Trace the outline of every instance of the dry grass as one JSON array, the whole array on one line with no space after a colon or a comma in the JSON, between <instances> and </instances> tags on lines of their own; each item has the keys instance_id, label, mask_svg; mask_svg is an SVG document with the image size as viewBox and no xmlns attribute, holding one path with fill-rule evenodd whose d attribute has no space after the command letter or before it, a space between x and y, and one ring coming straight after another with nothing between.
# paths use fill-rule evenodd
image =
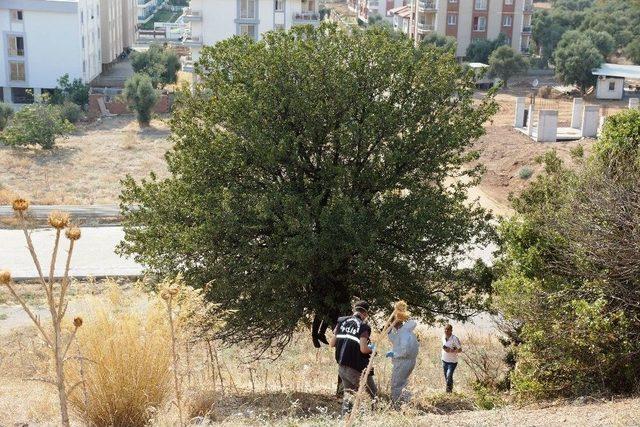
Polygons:
<instances>
[{"instance_id":1,"label":"dry grass","mask_svg":"<svg viewBox=\"0 0 640 427\"><path fill-rule=\"evenodd\" d=\"M71 383L84 380L84 385L76 388L69 398L77 416L90 425L143 426L151 416L151 411L165 403L169 394L170 370L170 338L164 311L158 301L151 301L146 308L124 306L117 291L111 290L111 298L92 298L85 305L91 309L77 336L78 343L76 356L81 357L66 371Z\"/></svg>"},{"instance_id":2,"label":"dry grass","mask_svg":"<svg viewBox=\"0 0 640 427\"><path fill-rule=\"evenodd\" d=\"M181 336L179 371L188 424L292 426L297 425L330 426L342 425L339 418L340 402L334 395L337 371L332 351L325 347L319 350L312 348L307 328L302 328L282 356L278 360L247 363L252 353L246 348L213 346L210 354L205 342L192 341L188 346ZM99 363L85 365L85 378L90 386L90 402L95 402L100 411L114 411L114 401L130 410L130 402L140 402L137 413L159 426L178 426L178 417L171 390L170 345L165 311L152 304L153 298L130 286L123 292L109 282L90 285L75 283L73 315L81 314L86 320L78 335L82 355ZM375 412L366 407L357 425L381 425L388 426L457 424L466 426L518 424L527 425L632 425L640 414L640 406L636 400L576 406L562 402L550 407L504 408L488 411L478 411L472 386L476 379L473 369L463 361L456 372L455 395L445 395L440 360L440 328L420 326L417 331L421 345L418 364L409 384L414 403L400 412L391 410L387 401L391 370L390 361L380 356L375 361L375 374L381 393L381 401ZM19 423L57 423L58 413L54 387L24 379L40 376L49 369L49 360L33 330L29 328L0 334L0 425ZM480 354L490 362L490 369L499 369L503 349L483 323L479 327L455 325L454 330L470 353ZM160 364L163 368L152 375L166 385L164 394L150 401L136 400L148 387L150 374L133 379L136 372L147 372ZM74 394L76 424L83 419L83 392L78 388ZM386 338L380 341L382 354L390 347ZM88 289L101 289L99 296L86 296ZM160 363L152 361L153 352L163 353ZM74 363L72 375L79 376L78 364ZM119 425L112 417L107 424Z\"/></svg>"},{"instance_id":3,"label":"dry grass","mask_svg":"<svg viewBox=\"0 0 640 427\"><path fill-rule=\"evenodd\" d=\"M36 204L117 204L120 191L120 180L129 174L138 179L147 176L152 170L162 177L167 175L164 153L172 146L168 140L169 128L164 121L154 120L149 128L139 128L133 117L129 115L103 119L97 122L80 125L78 130L65 141L60 141L54 150L43 150L35 148L13 148L0 146L0 204L6 204L18 194Z\"/></svg>"}]
</instances>

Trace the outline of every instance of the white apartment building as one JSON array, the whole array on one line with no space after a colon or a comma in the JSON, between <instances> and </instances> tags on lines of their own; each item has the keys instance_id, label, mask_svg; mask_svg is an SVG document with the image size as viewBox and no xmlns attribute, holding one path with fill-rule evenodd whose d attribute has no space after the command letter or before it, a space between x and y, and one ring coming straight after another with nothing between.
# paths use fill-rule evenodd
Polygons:
<instances>
[{"instance_id":1,"label":"white apartment building","mask_svg":"<svg viewBox=\"0 0 640 427\"><path fill-rule=\"evenodd\" d=\"M102 62L108 64L115 60L124 50L123 39L123 12L124 0L100 0L101 14L101 40Z\"/></svg>"},{"instance_id":2,"label":"white apartment building","mask_svg":"<svg viewBox=\"0 0 640 427\"><path fill-rule=\"evenodd\" d=\"M192 56L194 60L198 60L200 48L204 45L212 45L217 42L235 35L248 35L256 40L260 38L262 33L276 29L290 29L293 25L306 24L319 25L320 18L318 12L318 0L191 0L190 7L184 15L185 22L191 22L191 37L184 42L192 48Z\"/></svg>"},{"instance_id":3,"label":"white apartment building","mask_svg":"<svg viewBox=\"0 0 640 427\"><path fill-rule=\"evenodd\" d=\"M137 13L137 0L123 0L122 13L122 43L125 48L133 46L136 40L137 24L138 24Z\"/></svg>"},{"instance_id":4,"label":"white apartment building","mask_svg":"<svg viewBox=\"0 0 640 427\"><path fill-rule=\"evenodd\" d=\"M407 4L409 0L347 0L347 6L352 12L356 13L357 18L366 23L370 17L379 16L389 21L393 19L391 12L394 9Z\"/></svg>"},{"instance_id":5,"label":"white apartment building","mask_svg":"<svg viewBox=\"0 0 640 427\"><path fill-rule=\"evenodd\" d=\"M101 41L102 59L103 64L109 64L116 60L121 53L127 48L133 46L137 29L137 18L136 14L137 0L100 0Z\"/></svg>"},{"instance_id":6,"label":"white apartment building","mask_svg":"<svg viewBox=\"0 0 640 427\"><path fill-rule=\"evenodd\" d=\"M9 103L30 103L44 91L56 88L58 78L68 73L71 79L79 78L86 82L90 82L100 74L102 66L100 22L100 0L0 0L0 93L0 98Z\"/></svg>"},{"instance_id":7,"label":"white apartment building","mask_svg":"<svg viewBox=\"0 0 640 427\"><path fill-rule=\"evenodd\" d=\"M455 37L457 41L457 57L464 57L468 47L472 42L482 39L494 40L501 33L507 37L509 45L515 49L524 53L528 52L531 36L531 22L533 11L532 0L408 0L406 6L397 8L392 11L394 28L408 34L417 41L432 33Z\"/></svg>"},{"instance_id":8,"label":"white apartment building","mask_svg":"<svg viewBox=\"0 0 640 427\"><path fill-rule=\"evenodd\" d=\"M137 0L137 21L140 23L144 23L150 20L152 16L157 9L165 0Z\"/></svg>"}]
</instances>

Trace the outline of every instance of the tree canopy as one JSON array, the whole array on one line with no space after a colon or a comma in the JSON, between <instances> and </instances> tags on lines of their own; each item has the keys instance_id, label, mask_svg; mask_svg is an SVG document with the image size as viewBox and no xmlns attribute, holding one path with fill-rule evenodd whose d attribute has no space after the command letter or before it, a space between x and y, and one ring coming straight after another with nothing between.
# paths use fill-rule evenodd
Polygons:
<instances>
[{"instance_id":1,"label":"tree canopy","mask_svg":"<svg viewBox=\"0 0 640 427\"><path fill-rule=\"evenodd\" d=\"M584 94L588 88L596 84L596 76L593 75L592 70L599 67L604 61L604 58L598 49L588 37L582 33L574 35L570 32L564 35L555 52L556 75L564 84L576 84Z\"/></svg>"},{"instance_id":2,"label":"tree canopy","mask_svg":"<svg viewBox=\"0 0 640 427\"><path fill-rule=\"evenodd\" d=\"M468 46L465 57L467 61L476 62L487 63L492 52L497 49L497 48L506 44L506 35L501 32L495 40L482 39L472 43Z\"/></svg>"},{"instance_id":3,"label":"tree canopy","mask_svg":"<svg viewBox=\"0 0 640 427\"><path fill-rule=\"evenodd\" d=\"M155 44L153 44L145 51L131 53L131 63L135 72L145 74L150 77L154 88L177 82L177 73L180 69L180 61L176 52L171 48Z\"/></svg>"},{"instance_id":4,"label":"tree canopy","mask_svg":"<svg viewBox=\"0 0 640 427\"><path fill-rule=\"evenodd\" d=\"M368 299L376 309L387 310L395 300L405 299L417 315L429 320L444 315L462 319L483 303L488 284L482 270L458 270L459 258L470 244L487 241L491 236L487 215L477 204L466 201L466 188L476 182L480 169L464 167L475 156L469 145L484 133L483 125L497 109L492 97L474 101L474 75L457 63L453 54L430 46L414 47L412 41L379 27L349 32L325 23L316 29L309 26L268 33L259 41L236 36L203 49L195 70L199 79L194 90L180 94L171 124L174 149L166 155L171 176L163 180L153 176L139 183L128 177L121 197L126 237L120 249L160 274L181 274L189 284L206 288L206 295L229 313L220 337L231 343L244 342L265 349L285 347L301 321L309 321L315 316L330 322L350 309L352 297Z\"/></svg>"},{"instance_id":5,"label":"tree canopy","mask_svg":"<svg viewBox=\"0 0 640 427\"><path fill-rule=\"evenodd\" d=\"M126 81L123 95L129 104L130 108L135 111L137 119L140 125L145 126L149 125L153 109L158 99L158 95L152 84L151 78L145 74L136 73Z\"/></svg>"},{"instance_id":6,"label":"tree canopy","mask_svg":"<svg viewBox=\"0 0 640 427\"><path fill-rule=\"evenodd\" d=\"M527 62L522 55L509 46L500 46L492 53L489 59L489 73L498 77L503 81L504 87L507 87L508 81L512 76L526 70L527 66Z\"/></svg>"}]
</instances>

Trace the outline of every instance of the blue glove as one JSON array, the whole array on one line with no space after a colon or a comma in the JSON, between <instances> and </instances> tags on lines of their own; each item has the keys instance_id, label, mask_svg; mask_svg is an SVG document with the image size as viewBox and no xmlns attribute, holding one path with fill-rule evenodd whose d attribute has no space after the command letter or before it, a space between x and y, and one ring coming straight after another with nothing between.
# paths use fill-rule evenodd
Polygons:
<instances>
[{"instance_id":1,"label":"blue glove","mask_svg":"<svg viewBox=\"0 0 640 427\"><path fill-rule=\"evenodd\" d=\"M387 352L385 356L389 358L393 358L394 356L394 352L392 351L388 351L390 352Z\"/></svg>"},{"instance_id":2,"label":"blue glove","mask_svg":"<svg viewBox=\"0 0 640 427\"><path fill-rule=\"evenodd\" d=\"M368 344L368 347L372 352L375 351L376 347L376 345L372 343Z\"/></svg>"}]
</instances>

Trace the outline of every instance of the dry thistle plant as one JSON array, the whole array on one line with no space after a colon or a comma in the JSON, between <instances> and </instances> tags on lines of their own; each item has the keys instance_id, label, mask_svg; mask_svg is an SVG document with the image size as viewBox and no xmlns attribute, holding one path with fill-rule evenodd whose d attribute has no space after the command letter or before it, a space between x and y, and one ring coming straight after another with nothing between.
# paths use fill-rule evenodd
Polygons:
<instances>
[{"instance_id":1,"label":"dry thistle plant","mask_svg":"<svg viewBox=\"0 0 640 427\"><path fill-rule=\"evenodd\" d=\"M186 285L180 275L173 280L168 279L158 285L158 293L165 303L172 341L173 370L176 401L181 425L184 425L183 414L183 385L181 381L182 376L179 370L180 363L178 349L181 342L188 346L204 340L209 346L213 338L212 334L222 325L221 314L216 311L217 305L207 302L201 290ZM187 361L187 378L191 377L189 358L189 347L186 353Z\"/></svg>"},{"instance_id":2,"label":"dry thistle plant","mask_svg":"<svg viewBox=\"0 0 640 427\"><path fill-rule=\"evenodd\" d=\"M60 408L62 426L69 426L68 401L68 395L82 382L77 382L70 387L66 388L64 366L67 359L67 354L78 329L82 326L82 319L78 317L74 319L71 333L64 335L63 323L67 308L67 292L69 285L69 269L75 243L81 236L80 229L72 225L68 214L56 211L50 213L48 220L49 224L56 232L48 277L44 275L39 259L35 251L26 219L26 212L29 206L29 202L20 198L13 201L12 206L20 221L27 245L37 271L40 283L45 293L52 328L48 331L34 312L16 290L10 272L5 270L0 273L0 283L6 286L10 292L36 326L42 338L54 356L56 379L38 379L57 386ZM62 232L66 228L65 234L69 242L69 247L62 280L59 285L54 281L56 261Z\"/></svg>"}]
</instances>

